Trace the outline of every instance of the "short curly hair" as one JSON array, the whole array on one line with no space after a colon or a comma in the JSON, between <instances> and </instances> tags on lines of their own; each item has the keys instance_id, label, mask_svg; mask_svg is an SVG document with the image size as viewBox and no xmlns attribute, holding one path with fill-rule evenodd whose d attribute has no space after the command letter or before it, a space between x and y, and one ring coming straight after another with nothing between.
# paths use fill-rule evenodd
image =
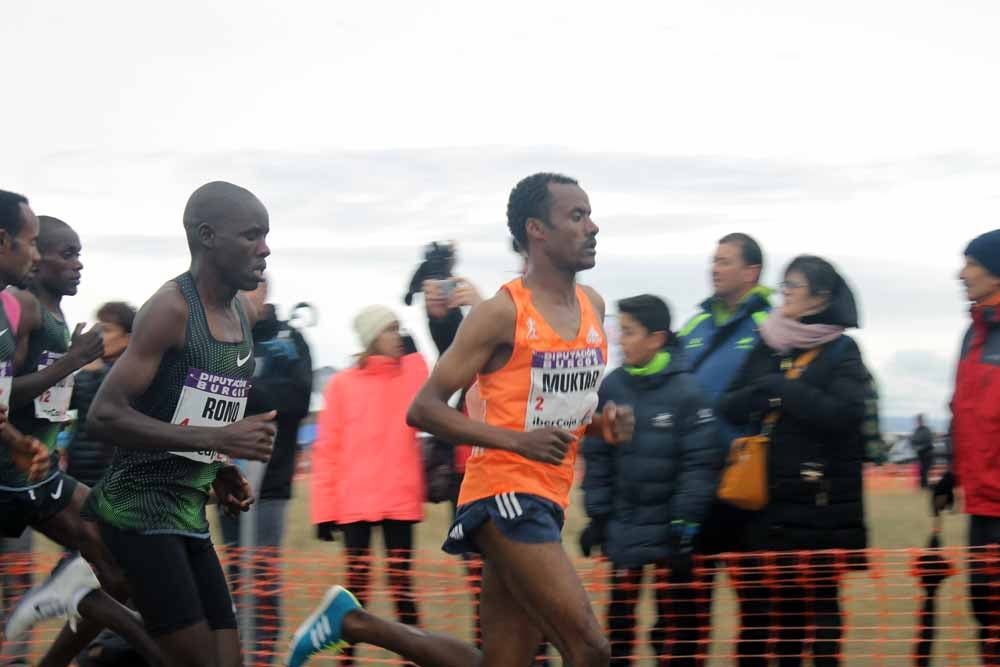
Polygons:
<instances>
[{"instance_id":1,"label":"short curly hair","mask_svg":"<svg viewBox=\"0 0 1000 667\"><path fill-rule=\"evenodd\" d=\"M24 222L24 217L21 210L21 204L27 205L29 203L27 198L22 195L11 192L0 190L0 229L6 230L11 237L17 236L20 232Z\"/></svg>"},{"instance_id":2,"label":"short curly hair","mask_svg":"<svg viewBox=\"0 0 1000 667\"><path fill-rule=\"evenodd\" d=\"M534 174L523 179L514 187L510 194L507 207L507 223L511 234L522 249L527 250L528 246L526 223L529 218L535 218L549 223L552 196L549 188L549 184L579 185L575 179L556 173L543 172Z\"/></svg>"}]
</instances>

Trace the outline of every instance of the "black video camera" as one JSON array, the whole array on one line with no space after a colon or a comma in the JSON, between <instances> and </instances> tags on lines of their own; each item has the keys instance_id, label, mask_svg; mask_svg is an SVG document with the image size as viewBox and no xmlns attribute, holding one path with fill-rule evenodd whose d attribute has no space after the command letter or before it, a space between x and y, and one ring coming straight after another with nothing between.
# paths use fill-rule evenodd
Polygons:
<instances>
[{"instance_id":1,"label":"black video camera","mask_svg":"<svg viewBox=\"0 0 1000 667\"><path fill-rule=\"evenodd\" d=\"M408 290L404 298L404 303L408 306L412 304L413 295L421 291L424 280L435 280L448 281L452 276L452 270L454 266L454 249L451 243L445 242L433 242L425 248L424 261L419 265L411 279Z\"/></svg>"}]
</instances>

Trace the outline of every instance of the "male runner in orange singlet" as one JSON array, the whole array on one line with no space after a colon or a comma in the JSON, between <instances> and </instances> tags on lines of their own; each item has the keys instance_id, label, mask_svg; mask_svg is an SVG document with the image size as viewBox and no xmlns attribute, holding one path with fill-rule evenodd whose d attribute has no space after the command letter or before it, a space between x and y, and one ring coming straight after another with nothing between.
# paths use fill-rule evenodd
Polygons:
<instances>
[{"instance_id":1,"label":"male runner in orange singlet","mask_svg":"<svg viewBox=\"0 0 1000 667\"><path fill-rule=\"evenodd\" d=\"M288 664L297 667L318 651L363 642L386 648L424 667L507 667L530 664L543 636L554 644L568 666L587 667L608 665L609 647L579 578L560 542L580 437L589 429L616 443L630 439L634 420L630 410L608 404L600 415L594 415L607 356L607 344L603 329L604 302L594 290L576 284L576 274L595 265L597 232L588 197L573 178L541 172L519 182L510 195L507 212L509 230L528 255L525 274L504 286L497 295L474 308L410 409L409 422L447 441L472 443L476 448L466 467L456 518L443 549L452 553L480 551L484 558L482 601L483 652L449 637L422 632L365 613L345 588L332 587L315 613L301 625L294 638ZM447 405L449 396L476 381L480 395L467 418Z\"/></svg>"}]
</instances>

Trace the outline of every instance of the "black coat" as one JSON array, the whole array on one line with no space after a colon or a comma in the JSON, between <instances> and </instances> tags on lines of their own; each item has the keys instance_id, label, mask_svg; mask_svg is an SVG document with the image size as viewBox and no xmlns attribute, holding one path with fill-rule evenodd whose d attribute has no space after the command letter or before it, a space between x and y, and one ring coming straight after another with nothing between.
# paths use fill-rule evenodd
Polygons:
<instances>
[{"instance_id":1,"label":"black coat","mask_svg":"<svg viewBox=\"0 0 1000 667\"><path fill-rule=\"evenodd\" d=\"M77 410L76 430L67 449L67 472L70 476L92 488L103 476L114 454L115 447L96 440L87 431L86 424L90 407L97 392L110 370L110 366L104 366L95 370L82 370L75 375L70 408Z\"/></svg>"},{"instance_id":2,"label":"black coat","mask_svg":"<svg viewBox=\"0 0 1000 667\"><path fill-rule=\"evenodd\" d=\"M617 567L636 567L668 558L670 524L674 519L701 524L714 498L727 446L721 435L708 398L682 358L673 349L674 355L668 367L659 374L636 378L620 367L607 377L599 390L600 406L609 401L634 408L636 424L632 440L614 447L597 438L586 438L582 449L586 462L583 490L587 515L608 520L604 553Z\"/></svg>"},{"instance_id":3,"label":"black coat","mask_svg":"<svg viewBox=\"0 0 1000 667\"><path fill-rule=\"evenodd\" d=\"M271 458L267 466L261 485L260 496L262 500L289 499L298 448L297 435L302 420L308 415L312 388L312 362L309 347L301 334L287 323L276 318L272 307L268 306L264 316L253 328L255 370L247 405L247 415L277 410L277 433Z\"/></svg>"},{"instance_id":4,"label":"black coat","mask_svg":"<svg viewBox=\"0 0 1000 667\"><path fill-rule=\"evenodd\" d=\"M755 516L750 527L750 546L754 549L777 550L862 549L868 544L864 516L862 467L865 455L861 426L866 413L866 389L869 377L855 340L844 336L824 347L798 380L787 380L781 370L782 360L798 358L801 350L782 356L761 341L750 355L729 392L723 395L718 409L725 418L735 424L752 426L758 432L770 398L781 398L781 416L772 433L768 453L769 504Z\"/></svg>"}]
</instances>

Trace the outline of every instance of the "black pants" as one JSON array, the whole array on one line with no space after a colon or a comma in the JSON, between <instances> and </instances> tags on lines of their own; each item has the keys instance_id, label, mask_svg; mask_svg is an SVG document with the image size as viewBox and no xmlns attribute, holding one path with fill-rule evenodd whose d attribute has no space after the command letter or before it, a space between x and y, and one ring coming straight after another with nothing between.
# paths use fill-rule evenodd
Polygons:
<instances>
[{"instance_id":1,"label":"black pants","mask_svg":"<svg viewBox=\"0 0 1000 667\"><path fill-rule=\"evenodd\" d=\"M970 571L969 592L972 610L978 624L982 659L983 664L989 667L1000 667L1000 517L991 517L974 515L970 517L968 542L970 549Z\"/></svg>"},{"instance_id":2,"label":"black pants","mask_svg":"<svg viewBox=\"0 0 1000 667\"><path fill-rule=\"evenodd\" d=\"M934 461L933 451L927 451L918 453L920 488L928 488L929 484L929 473Z\"/></svg>"},{"instance_id":3,"label":"black pants","mask_svg":"<svg viewBox=\"0 0 1000 667\"><path fill-rule=\"evenodd\" d=\"M613 568L611 572L611 595L607 613L607 624L611 649L611 667L626 667L633 664L632 658L636 647L636 609L642 588L645 568ZM693 616L676 617L670 605L670 586L664 566L656 565L653 569L654 588L656 598L657 618L649 633L649 640L654 654L662 660L666 652L667 629L682 621L687 625L699 621ZM678 627L678 632L684 632Z\"/></svg>"},{"instance_id":4,"label":"black pants","mask_svg":"<svg viewBox=\"0 0 1000 667\"><path fill-rule=\"evenodd\" d=\"M649 639L660 664L675 667L701 667L707 664L711 637L711 607L716 574L723 564L717 557L711 556L703 560L695 582L672 582L666 578L661 568L657 568L655 580L657 620L650 632ZM729 572L734 581L739 606L740 624L735 662L740 667L767 667L770 608L769 591L763 587L759 570L753 561L745 561ZM623 577L613 572L612 591L612 604L609 608L609 640L612 645L612 665L628 665L635 636L635 608L643 571L627 570Z\"/></svg>"},{"instance_id":5,"label":"black pants","mask_svg":"<svg viewBox=\"0 0 1000 667\"><path fill-rule=\"evenodd\" d=\"M813 656L814 667L840 667L843 630L843 616L840 606L840 576L828 567L817 566L798 570L799 560L779 559L778 570L767 587L771 601L771 622L772 639L778 667L797 667L803 664L803 657L807 650Z\"/></svg>"},{"instance_id":6,"label":"black pants","mask_svg":"<svg viewBox=\"0 0 1000 667\"><path fill-rule=\"evenodd\" d=\"M371 547L372 527L381 526L387 566L390 592L395 606L398 620L406 625L419 625L419 616L417 604L412 585L413 531L414 522L406 521L385 520L377 523L361 522L341 525L347 555L348 573L348 587L363 606L367 602L371 591L370 579L372 558ZM353 650L349 649L344 652L348 657L344 662L352 665Z\"/></svg>"}]
</instances>

